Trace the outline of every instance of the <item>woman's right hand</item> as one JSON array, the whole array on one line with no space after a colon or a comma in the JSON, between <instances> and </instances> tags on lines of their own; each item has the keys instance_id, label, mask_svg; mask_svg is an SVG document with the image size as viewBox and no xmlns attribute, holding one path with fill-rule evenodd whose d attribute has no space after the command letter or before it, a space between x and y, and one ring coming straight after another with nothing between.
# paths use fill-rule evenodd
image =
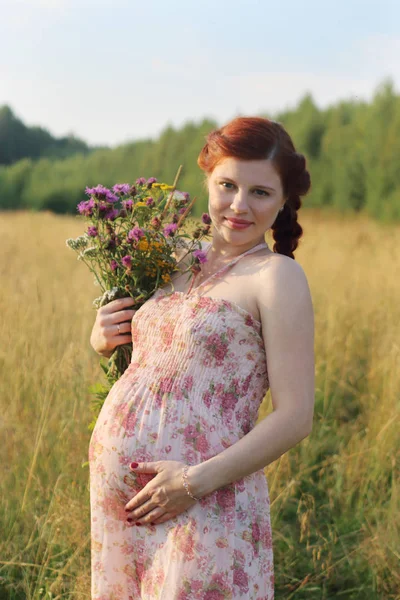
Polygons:
<instances>
[{"instance_id":1,"label":"woman's right hand","mask_svg":"<svg viewBox=\"0 0 400 600\"><path fill-rule=\"evenodd\" d=\"M96 319L92 331L90 339L90 344L97 353L108 358L110 357L118 345L126 344L132 342L131 329L131 322L136 310L128 308L134 304L134 300L130 297L117 299L98 309Z\"/></svg>"}]
</instances>

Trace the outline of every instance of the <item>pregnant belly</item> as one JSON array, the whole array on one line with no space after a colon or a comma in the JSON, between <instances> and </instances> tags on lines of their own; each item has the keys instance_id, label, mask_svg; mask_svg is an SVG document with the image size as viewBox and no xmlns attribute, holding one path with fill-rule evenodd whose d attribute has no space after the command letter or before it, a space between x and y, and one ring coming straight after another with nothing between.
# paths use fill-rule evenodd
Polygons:
<instances>
[{"instance_id":1,"label":"pregnant belly","mask_svg":"<svg viewBox=\"0 0 400 600\"><path fill-rule=\"evenodd\" d=\"M129 469L130 462L151 462L161 460L183 460L181 452L182 445L178 442L177 435L168 423L168 412L163 405L159 406L157 400L146 387L122 377L114 384L107 397L98 418L89 443L89 458L92 495L102 502L103 511L107 508L118 518L124 518L123 506L155 476L154 474L138 474Z\"/></svg>"},{"instance_id":2,"label":"pregnant belly","mask_svg":"<svg viewBox=\"0 0 400 600\"><path fill-rule=\"evenodd\" d=\"M137 474L129 469L130 462L151 462L163 460L176 460L191 465L197 464L219 453L237 441L243 434L238 425L237 421L225 422L223 416L219 419L210 418L210 412L194 393L180 399L173 391L166 387L159 393L159 386L155 386L155 378L149 383L147 378L134 381L131 374L118 380L109 393L104 404L91 437L89 448L89 459L93 486L97 488L96 494L102 494L101 489L106 490L115 498L119 499L118 506L123 505L153 478L154 474Z\"/></svg>"}]
</instances>

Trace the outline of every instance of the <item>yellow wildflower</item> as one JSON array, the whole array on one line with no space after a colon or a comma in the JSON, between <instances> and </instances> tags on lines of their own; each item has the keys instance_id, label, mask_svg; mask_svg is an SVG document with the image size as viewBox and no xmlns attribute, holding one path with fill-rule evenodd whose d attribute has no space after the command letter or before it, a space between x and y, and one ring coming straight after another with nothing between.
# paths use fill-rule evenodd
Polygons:
<instances>
[{"instance_id":1,"label":"yellow wildflower","mask_svg":"<svg viewBox=\"0 0 400 600\"><path fill-rule=\"evenodd\" d=\"M166 282L169 282L170 280L171 279L169 274L167 273L162 275L162 279Z\"/></svg>"},{"instance_id":2,"label":"yellow wildflower","mask_svg":"<svg viewBox=\"0 0 400 600\"><path fill-rule=\"evenodd\" d=\"M135 205L135 207L145 207L146 205L146 203L144 202L137 202Z\"/></svg>"},{"instance_id":3,"label":"yellow wildflower","mask_svg":"<svg viewBox=\"0 0 400 600\"><path fill-rule=\"evenodd\" d=\"M138 246L137 246L139 250L147 250L149 246L147 239L141 239L138 244Z\"/></svg>"}]
</instances>

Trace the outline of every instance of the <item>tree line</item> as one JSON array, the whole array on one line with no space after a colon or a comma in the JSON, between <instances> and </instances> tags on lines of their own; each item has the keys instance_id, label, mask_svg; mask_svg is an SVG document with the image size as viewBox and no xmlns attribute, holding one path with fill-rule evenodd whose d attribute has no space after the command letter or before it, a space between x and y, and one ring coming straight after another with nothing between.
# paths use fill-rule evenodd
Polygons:
<instances>
[{"instance_id":1,"label":"tree line","mask_svg":"<svg viewBox=\"0 0 400 600\"><path fill-rule=\"evenodd\" d=\"M178 188L198 198L193 213L197 216L207 210L207 197L202 183L204 176L195 162L208 132L222 124L209 119L197 123L189 122L180 128L168 125L157 139L144 139L121 145L116 148L91 148L84 142L72 136L58 140L41 128L28 128L14 116L9 106L0 109L0 210L32 209L76 214L76 204L86 198L84 190L100 183L108 187L118 183L133 183L137 177L155 177L160 181L172 183L178 168L182 163L183 169ZM400 96L396 94L391 79L382 82L377 88L370 103L354 99L343 100L325 109L318 109L311 94L306 94L294 109L278 113L261 115L281 122L288 130L298 151L305 154L312 179L312 189L303 200L303 207L331 207L342 212L363 212L377 219L388 221L400 220Z\"/></svg>"}]
</instances>

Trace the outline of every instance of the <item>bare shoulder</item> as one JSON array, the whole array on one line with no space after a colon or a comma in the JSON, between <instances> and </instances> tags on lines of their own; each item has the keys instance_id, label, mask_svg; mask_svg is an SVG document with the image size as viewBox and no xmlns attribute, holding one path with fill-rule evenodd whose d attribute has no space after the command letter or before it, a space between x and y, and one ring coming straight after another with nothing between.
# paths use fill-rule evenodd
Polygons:
<instances>
[{"instance_id":1,"label":"bare shoulder","mask_svg":"<svg viewBox=\"0 0 400 600\"><path fill-rule=\"evenodd\" d=\"M312 303L311 294L307 278L303 268L299 263L289 257L276 253L265 256L258 272L258 282L256 294L257 302L261 317L265 320L276 317L276 313L285 314L287 319L291 314L298 318L302 313L304 317L310 318L312 314Z\"/></svg>"}]
</instances>

